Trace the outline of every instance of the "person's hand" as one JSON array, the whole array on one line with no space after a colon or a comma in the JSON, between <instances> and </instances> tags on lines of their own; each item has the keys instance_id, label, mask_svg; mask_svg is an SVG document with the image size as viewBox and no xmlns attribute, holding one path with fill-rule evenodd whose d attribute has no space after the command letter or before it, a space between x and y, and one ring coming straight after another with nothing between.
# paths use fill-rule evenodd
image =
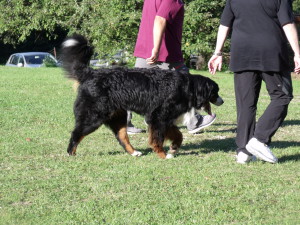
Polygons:
<instances>
[{"instance_id":1,"label":"person's hand","mask_svg":"<svg viewBox=\"0 0 300 225\"><path fill-rule=\"evenodd\" d=\"M159 53L160 52L154 49L152 51L152 55L148 58L146 60L148 65L149 64L153 64L157 61Z\"/></svg>"},{"instance_id":2,"label":"person's hand","mask_svg":"<svg viewBox=\"0 0 300 225\"><path fill-rule=\"evenodd\" d=\"M300 74L300 55L296 56L294 56L294 60L295 66L294 72L297 74Z\"/></svg>"},{"instance_id":3,"label":"person's hand","mask_svg":"<svg viewBox=\"0 0 300 225\"><path fill-rule=\"evenodd\" d=\"M222 57L223 56L213 55L210 59L208 63L208 68L210 73L214 75L215 74L217 69L220 71L221 71L222 63Z\"/></svg>"}]
</instances>

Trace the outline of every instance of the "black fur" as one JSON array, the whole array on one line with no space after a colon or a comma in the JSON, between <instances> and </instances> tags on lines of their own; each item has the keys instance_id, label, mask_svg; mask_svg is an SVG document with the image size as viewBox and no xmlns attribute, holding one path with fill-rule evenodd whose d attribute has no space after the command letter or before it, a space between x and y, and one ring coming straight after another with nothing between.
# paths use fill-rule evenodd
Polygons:
<instances>
[{"instance_id":1,"label":"black fur","mask_svg":"<svg viewBox=\"0 0 300 225\"><path fill-rule=\"evenodd\" d=\"M128 145L130 145L125 129L127 122L127 110L132 111L144 116L149 126L149 142L154 151L158 153L161 158L165 158L166 155L162 148L165 139L170 139L172 143L170 148L174 150L180 147L183 137L174 123L178 117L194 108L199 109L203 107L210 113L209 102L215 102L218 97L219 86L212 80L206 77L199 75L193 75L181 73L174 71L155 69L137 69L119 68L111 69L107 68L99 69L94 69L88 66L91 57L93 53L93 49L82 35L75 35L65 40L62 46L61 53L61 57L67 77L76 80L80 83L78 90L78 95L74 107L74 111L76 122L75 128L72 134L68 150L69 155L75 154L76 148L83 137L94 131L103 124L107 125L114 133L122 146L132 155L133 151ZM73 40L74 45L66 45L72 43L70 40Z\"/></svg>"}]
</instances>

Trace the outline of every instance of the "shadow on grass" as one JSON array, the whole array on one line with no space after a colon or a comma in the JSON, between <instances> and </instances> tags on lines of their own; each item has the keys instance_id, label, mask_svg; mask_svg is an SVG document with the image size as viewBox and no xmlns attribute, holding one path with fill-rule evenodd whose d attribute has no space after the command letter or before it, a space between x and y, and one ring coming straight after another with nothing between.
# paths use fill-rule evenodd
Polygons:
<instances>
[{"instance_id":1,"label":"shadow on grass","mask_svg":"<svg viewBox=\"0 0 300 225\"><path fill-rule=\"evenodd\" d=\"M300 147L300 142L290 141L275 141L271 143L271 147L273 146L275 148L279 148L284 149L290 147Z\"/></svg>"},{"instance_id":2,"label":"shadow on grass","mask_svg":"<svg viewBox=\"0 0 300 225\"><path fill-rule=\"evenodd\" d=\"M279 163L282 163L292 161L299 161L300 159L300 154L296 154L294 155L287 155L279 158Z\"/></svg>"},{"instance_id":3,"label":"shadow on grass","mask_svg":"<svg viewBox=\"0 0 300 225\"><path fill-rule=\"evenodd\" d=\"M116 151L104 152L98 152L97 155L99 156L108 155L106 154L111 155L120 155L128 153L125 150L124 151L120 145L120 151ZM150 147L148 148L136 148L136 150L142 152L142 156L148 155L149 154L153 152L151 148Z\"/></svg>"},{"instance_id":4,"label":"shadow on grass","mask_svg":"<svg viewBox=\"0 0 300 225\"><path fill-rule=\"evenodd\" d=\"M213 152L230 152L235 150L235 143L234 138L224 138L226 139L214 140L203 140L201 143L197 144L183 144L180 151L179 155L185 155L196 154L205 153L205 154ZM199 149L198 151L196 150Z\"/></svg>"},{"instance_id":5,"label":"shadow on grass","mask_svg":"<svg viewBox=\"0 0 300 225\"><path fill-rule=\"evenodd\" d=\"M225 123L226 127L230 126L234 127L232 128L223 129L224 128L224 124L223 123L214 123L212 128L211 126L209 132L220 133L225 133L229 132L230 133L236 133L236 124L226 124ZM179 126L179 129L184 130L186 130L186 127L182 126ZM204 130L202 130L198 133L200 133L204 132ZM220 128L218 127L222 127L222 129L218 129ZM184 131L182 132L186 132L188 131Z\"/></svg>"},{"instance_id":6,"label":"shadow on grass","mask_svg":"<svg viewBox=\"0 0 300 225\"><path fill-rule=\"evenodd\" d=\"M282 127L287 126L296 125L300 125L300 120L284 120L283 124L282 122ZM236 124L234 123L227 123L229 124L225 123L226 124L222 123L214 123L213 126L220 126L224 127L224 125L228 126L232 126L234 127L233 129L229 129L229 132L230 130L235 131L236 129L235 130ZM222 131L224 130L219 130Z\"/></svg>"},{"instance_id":7,"label":"shadow on grass","mask_svg":"<svg viewBox=\"0 0 300 225\"><path fill-rule=\"evenodd\" d=\"M208 154L214 152L234 152L236 147L235 138L226 138L224 139L204 140L199 143L189 143L187 144L183 143L177 155L191 155ZM290 147L300 147L300 142L290 141L273 141L272 146L279 149L284 149ZM300 161L300 153L293 155L287 155L278 159L281 163L289 161ZM146 148L137 148L138 151L141 151L144 156L148 155L153 153L152 149L150 147ZM124 154L126 151L111 151L107 154L112 155ZM108 153L99 152L98 155L104 155ZM164 150L168 150L168 145L164 146Z\"/></svg>"},{"instance_id":8,"label":"shadow on grass","mask_svg":"<svg viewBox=\"0 0 300 225\"><path fill-rule=\"evenodd\" d=\"M229 139L215 140L205 140L200 142L202 143L191 143L187 144L183 143L179 151L178 155L193 155L206 154L212 152L229 152L233 151L235 147L235 143L233 138L227 138ZM142 152L143 156L154 153L150 147L148 148L136 148L136 150ZM123 151L111 151L107 153L108 152L98 152L97 156L98 155L106 155L104 154L115 155L124 154L125 150ZM167 151L169 147L168 145L165 145L164 148Z\"/></svg>"},{"instance_id":9,"label":"shadow on grass","mask_svg":"<svg viewBox=\"0 0 300 225\"><path fill-rule=\"evenodd\" d=\"M274 141L276 142L272 142L272 146L273 146L280 149L284 149L290 147L295 147L300 148L300 142L290 141ZM279 162L282 163L290 161L299 161L300 159L300 153L292 155L286 155L282 157L279 158Z\"/></svg>"},{"instance_id":10,"label":"shadow on grass","mask_svg":"<svg viewBox=\"0 0 300 225\"><path fill-rule=\"evenodd\" d=\"M282 125L282 127L287 126L296 125L300 125L300 120L285 120Z\"/></svg>"}]
</instances>

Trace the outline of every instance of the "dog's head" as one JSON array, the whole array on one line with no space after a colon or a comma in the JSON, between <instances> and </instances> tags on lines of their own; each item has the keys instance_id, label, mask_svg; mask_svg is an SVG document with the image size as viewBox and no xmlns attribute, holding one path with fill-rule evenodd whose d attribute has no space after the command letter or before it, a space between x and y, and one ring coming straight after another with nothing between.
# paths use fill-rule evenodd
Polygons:
<instances>
[{"instance_id":1,"label":"dog's head","mask_svg":"<svg viewBox=\"0 0 300 225\"><path fill-rule=\"evenodd\" d=\"M219 87L217 83L209 78L199 75L194 75L192 80L194 87L194 97L195 103L194 107L197 109L202 109L211 115L211 108L210 103L215 104L213 105L219 106L223 104L224 103L223 99L219 96Z\"/></svg>"}]
</instances>

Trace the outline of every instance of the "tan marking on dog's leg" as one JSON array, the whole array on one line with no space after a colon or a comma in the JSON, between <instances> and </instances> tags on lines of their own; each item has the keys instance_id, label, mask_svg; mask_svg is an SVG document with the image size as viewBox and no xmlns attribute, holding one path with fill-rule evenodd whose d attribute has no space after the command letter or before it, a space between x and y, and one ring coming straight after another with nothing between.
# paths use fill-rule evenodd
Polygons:
<instances>
[{"instance_id":1,"label":"tan marking on dog's leg","mask_svg":"<svg viewBox=\"0 0 300 225\"><path fill-rule=\"evenodd\" d=\"M73 146L71 152L70 150L69 155L75 156L76 154L77 147L78 145L82 140L85 136L82 136L76 145Z\"/></svg>"},{"instance_id":2,"label":"tan marking on dog's leg","mask_svg":"<svg viewBox=\"0 0 300 225\"><path fill-rule=\"evenodd\" d=\"M172 154L174 156L176 154L182 143L183 139L182 133L179 131L178 127L174 126L173 126L169 128L166 133L166 139L168 139L172 141L172 142L169 149L168 154L170 158Z\"/></svg>"},{"instance_id":3,"label":"tan marking on dog's leg","mask_svg":"<svg viewBox=\"0 0 300 225\"><path fill-rule=\"evenodd\" d=\"M164 159L166 158L166 154L163 148L163 143L159 143L153 136L155 135L153 135L153 131L150 127L149 129L149 144L153 150L153 151L157 153L157 154L160 158Z\"/></svg>"},{"instance_id":4,"label":"tan marking on dog's leg","mask_svg":"<svg viewBox=\"0 0 300 225\"><path fill-rule=\"evenodd\" d=\"M118 133L117 133L119 140L125 149L128 153L134 156L140 156L141 154L141 153L135 150L131 144L129 140L129 139L127 132L127 128L125 127L121 127L123 128L119 129Z\"/></svg>"},{"instance_id":5,"label":"tan marking on dog's leg","mask_svg":"<svg viewBox=\"0 0 300 225\"><path fill-rule=\"evenodd\" d=\"M77 145L73 147L71 151L72 152L68 154L71 156L75 156L76 154Z\"/></svg>"}]
</instances>

